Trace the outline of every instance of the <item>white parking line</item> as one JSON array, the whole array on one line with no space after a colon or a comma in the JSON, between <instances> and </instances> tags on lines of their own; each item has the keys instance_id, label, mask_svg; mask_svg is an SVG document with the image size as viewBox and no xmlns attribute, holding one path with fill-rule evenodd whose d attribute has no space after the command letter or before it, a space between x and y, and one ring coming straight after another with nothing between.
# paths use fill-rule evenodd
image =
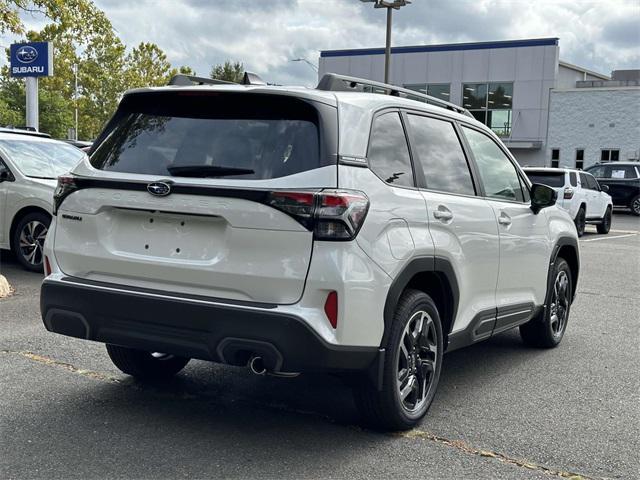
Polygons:
<instances>
[{"instance_id":1,"label":"white parking line","mask_svg":"<svg viewBox=\"0 0 640 480\"><path fill-rule=\"evenodd\" d=\"M613 236L605 236L597 238L589 239L585 240L581 240L581 242L585 242L583 243L589 242L605 240L608 240L622 238L630 237L638 235L638 233L632 233L632 234Z\"/></svg>"}]
</instances>

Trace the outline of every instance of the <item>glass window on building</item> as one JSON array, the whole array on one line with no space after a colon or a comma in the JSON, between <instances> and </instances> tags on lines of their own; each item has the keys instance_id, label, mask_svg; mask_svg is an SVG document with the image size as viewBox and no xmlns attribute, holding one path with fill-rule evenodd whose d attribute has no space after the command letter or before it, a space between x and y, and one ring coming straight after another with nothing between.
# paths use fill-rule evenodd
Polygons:
<instances>
[{"instance_id":1,"label":"glass window on building","mask_svg":"<svg viewBox=\"0 0 640 480\"><path fill-rule=\"evenodd\" d=\"M507 137L511 135L513 83L491 83L483 84L463 84L463 99L462 106L468 109L473 116L479 121L490 127L499 136Z\"/></svg>"},{"instance_id":2,"label":"glass window on building","mask_svg":"<svg viewBox=\"0 0 640 480\"><path fill-rule=\"evenodd\" d=\"M552 149L551 154L551 165L554 169L559 167L560 153L560 149Z\"/></svg>"},{"instance_id":3,"label":"glass window on building","mask_svg":"<svg viewBox=\"0 0 640 480\"><path fill-rule=\"evenodd\" d=\"M601 152L601 162L614 162L619 161L619 150L617 149L602 149Z\"/></svg>"},{"instance_id":4,"label":"glass window on building","mask_svg":"<svg viewBox=\"0 0 640 480\"><path fill-rule=\"evenodd\" d=\"M578 169L583 169L584 161L584 149L577 149L576 152L575 168Z\"/></svg>"},{"instance_id":5,"label":"glass window on building","mask_svg":"<svg viewBox=\"0 0 640 480\"><path fill-rule=\"evenodd\" d=\"M419 93L426 94L445 101L450 101L450 84L405 84L404 87L410 90L415 91Z\"/></svg>"}]
</instances>

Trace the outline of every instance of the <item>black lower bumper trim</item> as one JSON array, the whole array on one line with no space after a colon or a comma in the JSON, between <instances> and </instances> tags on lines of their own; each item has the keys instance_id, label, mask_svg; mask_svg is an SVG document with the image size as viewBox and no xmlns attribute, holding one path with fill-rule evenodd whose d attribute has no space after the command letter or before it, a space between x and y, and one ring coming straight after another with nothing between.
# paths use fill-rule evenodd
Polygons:
<instances>
[{"instance_id":1,"label":"black lower bumper trim","mask_svg":"<svg viewBox=\"0 0 640 480\"><path fill-rule=\"evenodd\" d=\"M239 365L246 364L250 355L263 356L267 368L282 372L364 370L372 366L379 352L377 347L337 346L328 344L301 319L293 315L277 312L272 309L248 309L233 305L221 305L176 298L164 298L131 291L107 289L75 282L44 281L41 291L41 314L47 330L69 336L149 351L154 351L195 358Z\"/></svg>"}]
</instances>

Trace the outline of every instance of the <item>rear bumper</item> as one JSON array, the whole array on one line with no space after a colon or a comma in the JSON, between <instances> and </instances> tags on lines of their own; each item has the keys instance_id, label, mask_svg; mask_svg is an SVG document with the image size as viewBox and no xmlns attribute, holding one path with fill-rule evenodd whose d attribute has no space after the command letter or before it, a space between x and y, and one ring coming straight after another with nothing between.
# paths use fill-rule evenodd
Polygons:
<instances>
[{"instance_id":1,"label":"rear bumper","mask_svg":"<svg viewBox=\"0 0 640 480\"><path fill-rule=\"evenodd\" d=\"M177 297L141 289L123 288L110 284L89 283L69 278L56 280L45 279L41 291L41 314L47 330L64 335L143 350L168 353L181 356L237 365L245 365L251 355L263 356L267 369L279 372L326 371L354 371L375 368L380 351L377 347L340 346L327 343L302 319L289 313L278 312L273 305L243 305L214 302L200 297Z\"/></svg>"}]
</instances>

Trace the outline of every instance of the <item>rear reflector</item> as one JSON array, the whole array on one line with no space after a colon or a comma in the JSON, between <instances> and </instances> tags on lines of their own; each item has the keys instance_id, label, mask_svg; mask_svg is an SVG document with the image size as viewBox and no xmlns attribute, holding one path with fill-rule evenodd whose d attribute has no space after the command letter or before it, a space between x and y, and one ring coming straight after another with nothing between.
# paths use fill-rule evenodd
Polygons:
<instances>
[{"instance_id":1,"label":"rear reflector","mask_svg":"<svg viewBox=\"0 0 640 480\"><path fill-rule=\"evenodd\" d=\"M52 272L51 266L49 260L47 256L45 256L44 259L44 272L45 276L49 276Z\"/></svg>"},{"instance_id":2,"label":"rear reflector","mask_svg":"<svg viewBox=\"0 0 640 480\"><path fill-rule=\"evenodd\" d=\"M338 314L338 297L336 291L330 291L325 302L324 310L327 317L333 328L337 328Z\"/></svg>"}]
</instances>

